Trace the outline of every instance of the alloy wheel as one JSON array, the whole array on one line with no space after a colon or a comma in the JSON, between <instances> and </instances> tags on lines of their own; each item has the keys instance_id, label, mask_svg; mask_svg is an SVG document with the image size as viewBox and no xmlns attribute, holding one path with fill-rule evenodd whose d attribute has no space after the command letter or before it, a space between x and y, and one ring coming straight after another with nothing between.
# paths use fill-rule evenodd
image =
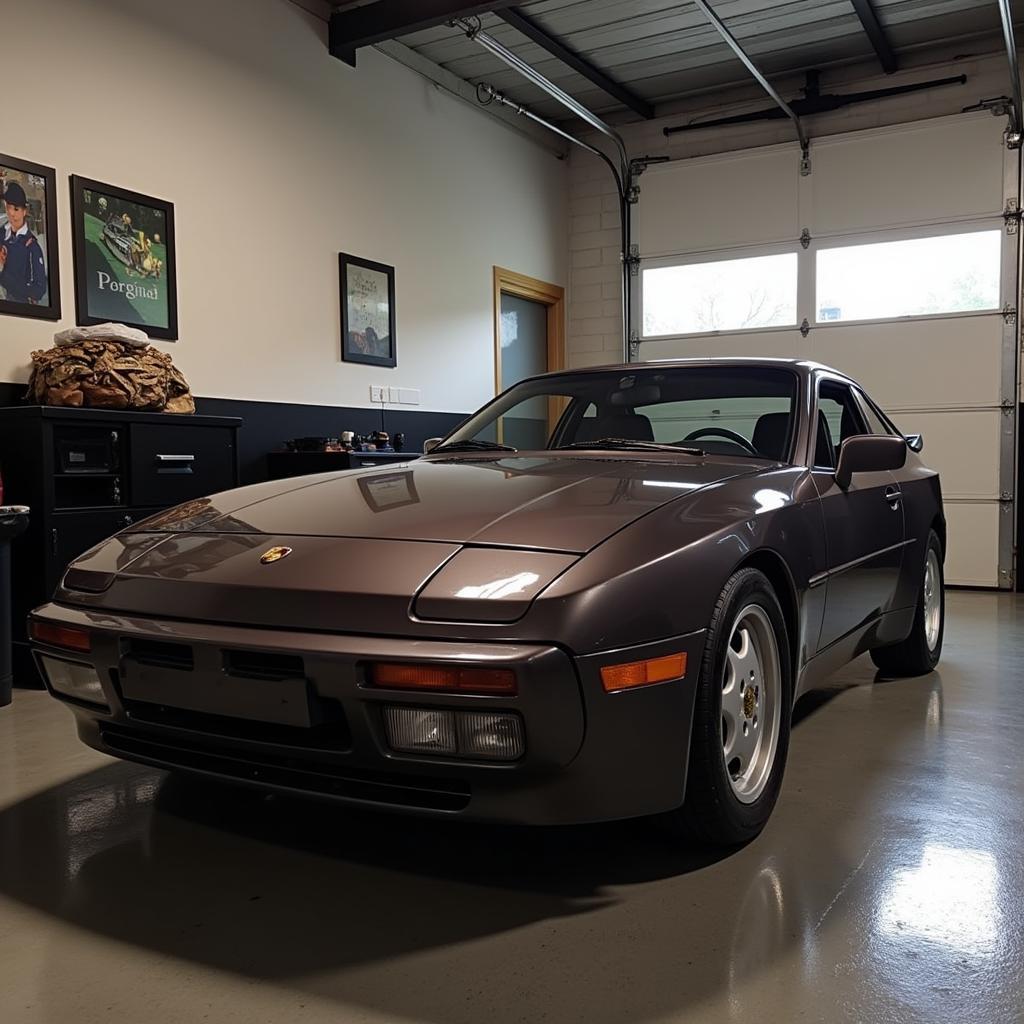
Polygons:
<instances>
[{"instance_id":1,"label":"alloy wheel","mask_svg":"<svg viewBox=\"0 0 1024 1024\"><path fill-rule=\"evenodd\" d=\"M760 797L770 778L778 745L781 716L781 668L775 631L766 612L759 604L749 604L737 614L731 631L722 681L722 748L726 771L735 796L743 803L753 803Z\"/></svg>"}]
</instances>

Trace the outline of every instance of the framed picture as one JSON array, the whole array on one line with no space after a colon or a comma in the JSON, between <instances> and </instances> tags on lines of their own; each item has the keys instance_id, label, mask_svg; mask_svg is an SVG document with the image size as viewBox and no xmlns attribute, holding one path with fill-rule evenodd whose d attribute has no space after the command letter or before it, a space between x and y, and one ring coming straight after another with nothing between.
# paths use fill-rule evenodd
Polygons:
<instances>
[{"instance_id":1,"label":"framed picture","mask_svg":"<svg viewBox=\"0 0 1024 1024\"><path fill-rule=\"evenodd\" d=\"M339 259L342 322L342 358L347 361L387 367L396 367L395 326L395 272L393 267L341 253Z\"/></svg>"},{"instance_id":2,"label":"framed picture","mask_svg":"<svg viewBox=\"0 0 1024 1024\"><path fill-rule=\"evenodd\" d=\"M56 177L54 169L0 153L0 300L0 313L58 321L61 315L57 229Z\"/></svg>"},{"instance_id":3,"label":"framed picture","mask_svg":"<svg viewBox=\"0 0 1024 1024\"><path fill-rule=\"evenodd\" d=\"M113 321L142 329L155 339L176 340L178 336L176 284L176 263L173 204L79 176L72 176L72 224L77 322L83 326Z\"/></svg>"}]
</instances>

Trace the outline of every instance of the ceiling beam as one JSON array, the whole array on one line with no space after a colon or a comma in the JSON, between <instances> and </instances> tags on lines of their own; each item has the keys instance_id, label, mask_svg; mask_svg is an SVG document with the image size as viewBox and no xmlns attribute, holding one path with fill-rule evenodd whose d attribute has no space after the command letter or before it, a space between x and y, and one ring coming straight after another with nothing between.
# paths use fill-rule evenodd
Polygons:
<instances>
[{"instance_id":1,"label":"ceiling beam","mask_svg":"<svg viewBox=\"0 0 1024 1024\"><path fill-rule=\"evenodd\" d=\"M645 119L652 119L655 111L652 105L606 74L564 43L561 39L548 32L516 6L509 6L495 12L499 17L574 71Z\"/></svg>"},{"instance_id":2,"label":"ceiling beam","mask_svg":"<svg viewBox=\"0 0 1024 1024\"><path fill-rule=\"evenodd\" d=\"M898 69L898 60L892 47L880 22L872 0L850 0L853 6L878 58L885 73L892 74Z\"/></svg>"},{"instance_id":3,"label":"ceiling beam","mask_svg":"<svg viewBox=\"0 0 1024 1024\"><path fill-rule=\"evenodd\" d=\"M510 5L513 0L493 0L481 3L467 3L463 0L378 0L366 5L332 12L329 24L329 49L331 54L352 66L356 65L356 52L359 48L443 24L453 18L479 15Z\"/></svg>"}]
</instances>

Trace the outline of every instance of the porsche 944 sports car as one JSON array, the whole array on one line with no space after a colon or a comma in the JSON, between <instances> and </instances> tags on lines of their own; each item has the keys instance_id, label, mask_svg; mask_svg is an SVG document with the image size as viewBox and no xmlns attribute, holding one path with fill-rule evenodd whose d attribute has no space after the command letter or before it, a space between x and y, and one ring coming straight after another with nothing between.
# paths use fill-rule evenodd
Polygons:
<instances>
[{"instance_id":1,"label":"porsche 944 sports car","mask_svg":"<svg viewBox=\"0 0 1024 1024\"><path fill-rule=\"evenodd\" d=\"M36 657L52 694L72 707L82 740L101 751L146 764L423 814L528 823L565 823L659 814L670 824L725 845L744 841L761 830L780 792L795 699L863 651L888 675L920 674L936 666L942 646L945 527L938 476L919 460L920 436L904 437L854 381L821 365L779 359L647 363L549 374L517 383L407 465L262 483L196 501L135 524L72 563L53 599L31 617Z\"/></svg>"}]
</instances>

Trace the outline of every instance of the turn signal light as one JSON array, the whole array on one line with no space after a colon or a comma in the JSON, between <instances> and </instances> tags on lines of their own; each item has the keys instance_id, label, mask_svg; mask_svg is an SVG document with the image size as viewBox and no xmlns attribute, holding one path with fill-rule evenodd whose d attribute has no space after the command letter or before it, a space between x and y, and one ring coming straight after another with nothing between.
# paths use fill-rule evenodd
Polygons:
<instances>
[{"instance_id":1,"label":"turn signal light","mask_svg":"<svg viewBox=\"0 0 1024 1024\"><path fill-rule=\"evenodd\" d=\"M407 663L385 663L373 665L371 676L373 683L377 686L397 689L487 695L513 695L517 693L517 684L515 674L512 670L475 667L457 667L422 665Z\"/></svg>"},{"instance_id":2,"label":"turn signal light","mask_svg":"<svg viewBox=\"0 0 1024 1024\"><path fill-rule=\"evenodd\" d=\"M687 656L685 652L658 658L624 664L601 667L602 684L606 692L613 692L626 689L654 684L683 677L686 673Z\"/></svg>"},{"instance_id":3,"label":"turn signal light","mask_svg":"<svg viewBox=\"0 0 1024 1024\"><path fill-rule=\"evenodd\" d=\"M91 651L91 634L86 630L37 619L32 619L30 623L30 636L36 642L50 646L86 653Z\"/></svg>"}]
</instances>

